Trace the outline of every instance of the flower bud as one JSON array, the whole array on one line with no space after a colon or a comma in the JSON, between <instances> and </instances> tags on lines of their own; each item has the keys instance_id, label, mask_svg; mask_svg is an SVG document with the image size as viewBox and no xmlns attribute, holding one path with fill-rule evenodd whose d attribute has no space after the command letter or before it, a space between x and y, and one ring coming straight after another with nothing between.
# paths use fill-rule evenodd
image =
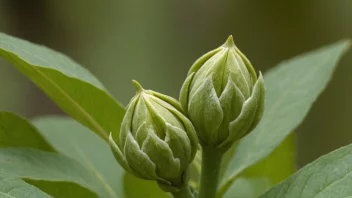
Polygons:
<instances>
[{"instance_id":1,"label":"flower bud","mask_svg":"<svg viewBox=\"0 0 352 198\"><path fill-rule=\"evenodd\" d=\"M263 113L265 92L264 83L261 73L258 79L254 69L249 61L239 50L233 42L232 36L230 36L224 45L204 55L195 62L191 68L181 90L180 97L181 104L192 122L195 128L202 146L212 147L227 150L237 140L243 137L255 128L261 118Z\"/></svg>"},{"instance_id":2,"label":"flower bud","mask_svg":"<svg viewBox=\"0 0 352 198\"><path fill-rule=\"evenodd\" d=\"M182 112L182 108L178 101L168 96L149 90L144 90L137 81L133 81L137 89L137 94L130 102L121 125L120 133L113 132L110 136L110 144L115 157L121 166L138 177L149 180L156 180L163 190L170 191L178 188L186 182L186 171L189 165L192 161L196 153L198 145L198 139L192 124Z\"/></svg>"}]
</instances>

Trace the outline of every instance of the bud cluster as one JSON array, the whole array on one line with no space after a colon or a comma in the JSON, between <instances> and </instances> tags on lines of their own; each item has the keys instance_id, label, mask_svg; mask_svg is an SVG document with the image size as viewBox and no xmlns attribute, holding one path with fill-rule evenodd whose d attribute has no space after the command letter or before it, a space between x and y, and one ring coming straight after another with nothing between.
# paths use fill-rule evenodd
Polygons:
<instances>
[{"instance_id":1,"label":"bud cluster","mask_svg":"<svg viewBox=\"0 0 352 198\"><path fill-rule=\"evenodd\" d=\"M226 43L218 48L207 53L197 60L191 68L180 92L180 102L168 96L149 90L144 90L138 82L133 81L137 89L137 93L128 104L126 113L121 125L121 129L110 134L110 144L116 159L124 169L138 177L149 180L156 180L163 190L171 192L179 189L187 183L187 172L189 164L193 161L198 148L198 141L203 148L219 150L223 153L230 148L233 143L252 131L260 121L264 108L265 91L263 78L260 73L258 79L256 73L249 61L238 49L230 36Z\"/></svg>"}]
</instances>

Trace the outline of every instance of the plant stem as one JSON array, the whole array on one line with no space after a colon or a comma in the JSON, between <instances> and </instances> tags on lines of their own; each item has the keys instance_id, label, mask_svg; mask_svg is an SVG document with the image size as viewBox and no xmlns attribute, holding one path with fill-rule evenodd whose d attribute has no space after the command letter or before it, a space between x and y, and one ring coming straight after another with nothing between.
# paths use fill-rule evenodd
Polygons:
<instances>
[{"instance_id":1,"label":"plant stem","mask_svg":"<svg viewBox=\"0 0 352 198\"><path fill-rule=\"evenodd\" d=\"M171 193L172 194L174 198L194 198L194 197L188 185L186 184L184 185L183 185L180 191Z\"/></svg>"},{"instance_id":2,"label":"plant stem","mask_svg":"<svg viewBox=\"0 0 352 198\"><path fill-rule=\"evenodd\" d=\"M204 148L203 146L202 155L202 163L201 176L200 187L198 195L198 198L215 198L219 181L220 172L222 157L223 157L223 153L213 148Z\"/></svg>"}]
</instances>

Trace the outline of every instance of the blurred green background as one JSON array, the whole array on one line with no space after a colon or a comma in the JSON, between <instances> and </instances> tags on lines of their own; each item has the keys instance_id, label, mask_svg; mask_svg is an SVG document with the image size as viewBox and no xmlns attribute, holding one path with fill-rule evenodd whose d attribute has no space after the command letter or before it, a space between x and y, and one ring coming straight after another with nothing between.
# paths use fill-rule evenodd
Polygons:
<instances>
[{"instance_id":1,"label":"blurred green background","mask_svg":"<svg viewBox=\"0 0 352 198\"><path fill-rule=\"evenodd\" d=\"M134 94L134 88L131 83L131 79L136 79L142 83L145 88L150 88L177 98L179 90L189 68L194 61L204 53L221 45L231 33L234 37L236 45L246 54L257 70L265 71L283 60L344 38L352 38L352 0L323 1L319 0L265 0L261 1L249 0L227 0L221 1L199 0L190 1L182 0L175 1L139 0L66 0L57 1L35 0L0 0L0 31L35 42L65 53L92 71L106 86L121 103L126 104ZM350 51L343 59L336 72L333 80L316 103L303 124L297 129L298 163L299 167L334 149L352 142L351 116L352 108L352 52ZM28 117L41 115L62 113L45 95L7 63L0 58L0 111L7 110Z\"/></svg>"}]
</instances>

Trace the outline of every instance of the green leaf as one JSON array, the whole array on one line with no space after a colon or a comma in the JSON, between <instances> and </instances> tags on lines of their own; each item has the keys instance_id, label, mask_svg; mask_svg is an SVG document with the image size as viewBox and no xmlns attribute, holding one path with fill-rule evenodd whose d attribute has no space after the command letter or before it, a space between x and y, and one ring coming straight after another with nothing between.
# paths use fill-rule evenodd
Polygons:
<instances>
[{"instance_id":1,"label":"green leaf","mask_svg":"<svg viewBox=\"0 0 352 198\"><path fill-rule=\"evenodd\" d=\"M228 175L221 186L222 191L232 183L239 174L248 168L271 154L284 140L304 119L313 103L324 89L331 78L338 61L351 44L347 41L341 41L313 52L302 55L282 63L277 67L267 72L264 77L267 94L264 114L262 120L255 130L243 139L239 143L234 155L230 161L226 175Z\"/></svg>"},{"instance_id":2,"label":"green leaf","mask_svg":"<svg viewBox=\"0 0 352 198\"><path fill-rule=\"evenodd\" d=\"M124 198L123 179L124 171L116 161L110 149L109 145L95 134L89 132L90 130L70 118L66 117L51 116L34 119L32 123L39 129L42 134L55 148L59 152L77 161L93 174L94 180L104 188L100 189L107 195L104 197L120 198Z\"/></svg>"},{"instance_id":3,"label":"green leaf","mask_svg":"<svg viewBox=\"0 0 352 198\"><path fill-rule=\"evenodd\" d=\"M0 33L0 55L11 63L20 71L31 80L40 88L65 112L95 132L108 142L108 134L112 131L118 131L124 114L124 110L122 106L118 104L102 85L91 73L63 54L56 52L43 46L33 44L29 42Z\"/></svg>"},{"instance_id":4,"label":"green leaf","mask_svg":"<svg viewBox=\"0 0 352 198\"><path fill-rule=\"evenodd\" d=\"M51 196L41 191L37 188L13 176L2 171L0 171L0 198L50 198Z\"/></svg>"},{"instance_id":5,"label":"green leaf","mask_svg":"<svg viewBox=\"0 0 352 198\"><path fill-rule=\"evenodd\" d=\"M128 198L172 198L172 196L168 193L164 192L160 189L155 181L149 181L140 179L128 173L126 173L124 177L124 185L125 197Z\"/></svg>"},{"instance_id":6,"label":"green leaf","mask_svg":"<svg viewBox=\"0 0 352 198\"><path fill-rule=\"evenodd\" d=\"M101 185L95 181L95 179L91 173L86 170L83 166L70 158L54 153L41 151L36 149L28 148L2 148L0 151L0 168L3 172L10 173L18 178L24 179L30 182L31 180L42 181L57 182L66 185L65 194L71 195L67 197L77 197L74 191L70 192L69 189L75 189L74 185L78 188L77 184L79 184L81 188L86 188L86 193L90 188L92 191L84 197L96 197L95 191L101 195L105 195L101 189ZM55 183L52 183L52 188L55 188Z\"/></svg>"},{"instance_id":7,"label":"green leaf","mask_svg":"<svg viewBox=\"0 0 352 198\"><path fill-rule=\"evenodd\" d=\"M23 180L28 183L36 187L50 195L56 198L75 198L79 197L90 198L96 198L98 197L96 193L94 193L90 190L81 186L78 184L70 182L50 181L36 180L26 179L24 178Z\"/></svg>"},{"instance_id":8,"label":"green leaf","mask_svg":"<svg viewBox=\"0 0 352 198\"><path fill-rule=\"evenodd\" d=\"M233 184L229 189L224 196L226 198L256 198L267 190L276 185L287 178L294 173L295 169L295 139L293 134L289 135L285 141L278 147L267 157L262 160L258 163L250 167L241 173L237 178Z\"/></svg>"},{"instance_id":9,"label":"green leaf","mask_svg":"<svg viewBox=\"0 0 352 198\"><path fill-rule=\"evenodd\" d=\"M57 152L38 131L33 125L23 118L11 113L7 112L0 112L0 147L4 148L13 147L31 148L38 149L45 151ZM67 198L72 197L96 197L97 195L84 187L83 187L78 184L70 182L50 181L45 180L35 181L37 180L23 179L28 183L32 184L48 194L49 194L55 197L63 197Z\"/></svg>"},{"instance_id":10,"label":"green leaf","mask_svg":"<svg viewBox=\"0 0 352 198\"><path fill-rule=\"evenodd\" d=\"M51 145L47 143L47 142L34 126L25 119L14 114L9 112L0 112L0 148L13 147L25 147L39 149L45 151L54 151Z\"/></svg>"},{"instance_id":11,"label":"green leaf","mask_svg":"<svg viewBox=\"0 0 352 198\"><path fill-rule=\"evenodd\" d=\"M267 178L260 177L250 178L244 177L240 177L236 179L236 180L226 193L223 198L256 198L260 195L267 190L270 185Z\"/></svg>"},{"instance_id":12,"label":"green leaf","mask_svg":"<svg viewBox=\"0 0 352 198\"><path fill-rule=\"evenodd\" d=\"M292 176L276 187L270 190L259 198L270 198L274 197L287 198L337 198L344 198L352 196L352 190L351 186L352 182L352 144L329 153L310 164L306 166Z\"/></svg>"}]
</instances>

